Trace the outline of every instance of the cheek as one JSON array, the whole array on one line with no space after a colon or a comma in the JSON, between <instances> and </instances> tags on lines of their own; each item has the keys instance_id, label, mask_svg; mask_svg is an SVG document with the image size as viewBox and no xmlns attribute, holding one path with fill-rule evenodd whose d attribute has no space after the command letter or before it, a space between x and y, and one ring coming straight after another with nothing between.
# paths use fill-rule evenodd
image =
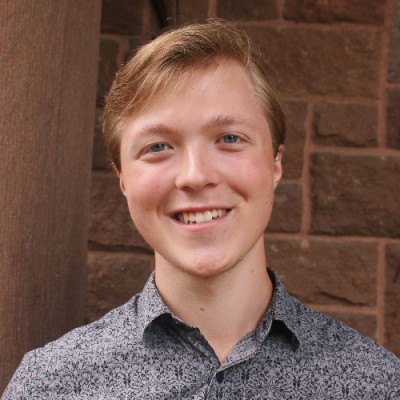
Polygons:
<instances>
[{"instance_id":1,"label":"cheek","mask_svg":"<svg viewBox=\"0 0 400 400\"><path fill-rule=\"evenodd\" d=\"M126 195L131 215L135 219L146 213L156 212L157 209L162 205L166 190L166 185L160 174L148 174L138 171L137 173L128 175L129 185L126 185Z\"/></svg>"},{"instance_id":2,"label":"cheek","mask_svg":"<svg viewBox=\"0 0 400 400\"><path fill-rule=\"evenodd\" d=\"M240 188L253 196L261 195L269 199L273 193L274 189L273 180L273 167L272 163L268 163L266 160L259 157L246 160L242 160L240 164L235 168L230 169L235 172L231 174L232 179L235 183L235 187Z\"/></svg>"},{"instance_id":3,"label":"cheek","mask_svg":"<svg viewBox=\"0 0 400 400\"><path fill-rule=\"evenodd\" d=\"M134 225L146 242L148 242L152 247L151 238L157 226L155 218L157 214L157 209L159 202L157 201L156 192L148 190L134 189L127 199L130 217Z\"/></svg>"},{"instance_id":4,"label":"cheek","mask_svg":"<svg viewBox=\"0 0 400 400\"><path fill-rule=\"evenodd\" d=\"M237 180L242 182L244 192L250 202L254 213L253 215L259 223L259 227L256 229L264 230L268 223L271 215L274 201L274 180L273 163L268 160L259 158L255 158L247 163L246 173L241 173L241 176Z\"/></svg>"}]
</instances>

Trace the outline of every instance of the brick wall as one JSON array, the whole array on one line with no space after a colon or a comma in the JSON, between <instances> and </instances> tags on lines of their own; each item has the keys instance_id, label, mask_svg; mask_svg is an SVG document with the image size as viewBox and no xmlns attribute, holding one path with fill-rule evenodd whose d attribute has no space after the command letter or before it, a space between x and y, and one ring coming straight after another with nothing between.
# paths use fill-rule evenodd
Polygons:
<instances>
[{"instance_id":1,"label":"brick wall","mask_svg":"<svg viewBox=\"0 0 400 400\"><path fill-rule=\"evenodd\" d=\"M249 0L240 2L235 0L169 0L161 1L103 0L102 33L101 37L97 105L100 114L103 98L117 69L138 45L154 37L167 25L172 26L216 16L231 20L244 27L261 48L265 58L265 67L288 107L288 135L284 163L284 179L277 189L274 212L266 236L268 262L280 273L290 292L315 309L330 314L370 336L400 355L400 53L400 0L339 0L332 2L313 0ZM94 137L93 169L89 253L88 258L87 321L92 321L127 300L142 287L153 266L152 251L133 227L116 178L110 168L103 149L101 133L97 128Z\"/></svg>"}]
</instances>

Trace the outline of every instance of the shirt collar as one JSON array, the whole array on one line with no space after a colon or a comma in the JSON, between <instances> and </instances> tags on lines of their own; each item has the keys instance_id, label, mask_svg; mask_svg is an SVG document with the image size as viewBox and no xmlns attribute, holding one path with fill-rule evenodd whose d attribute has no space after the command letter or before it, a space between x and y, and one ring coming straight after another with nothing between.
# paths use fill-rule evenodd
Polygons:
<instances>
[{"instance_id":1,"label":"shirt collar","mask_svg":"<svg viewBox=\"0 0 400 400\"><path fill-rule=\"evenodd\" d=\"M139 297L138 304L138 314L139 326L138 326L140 337L142 337L147 327L156 319L162 315L168 314L173 315L169 309L163 301L156 287L154 278L156 278L153 271L150 276Z\"/></svg>"},{"instance_id":2,"label":"shirt collar","mask_svg":"<svg viewBox=\"0 0 400 400\"><path fill-rule=\"evenodd\" d=\"M298 317L298 308L299 302L287 293L277 273L272 269L268 267L268 273L274 285L274 294L270 306L267 311L265 316L257 329L256 333L260 340L265 340L270 331L273 324L277 321L281 321L292 336L292 340L296 346L300 345L304 328L302 328L300 319ZM159 317L166 314L173 316L172 313L162 299L156 287L153 272L150 276L144 288L139 297L138 303L139 331L141 338L148 326Z\"/></svg>"},{"instance_id":3,"label":"shirt collar","mask_svg":"<svg viewBox=\"0 0 400 400\"><path fill-rule=\"evenodd\" d=\"M273 322L280 321L292 335L292 342L297 346L301 345L304 328L302 328L298 308L300 302L289 294L285 289L277 273L272 268L268 268L268 273L274 286L274 294L269 308L264 319L264 321L268 320ZM265 321L261 329L268 329L271 322L265 324ZM269 332L262 332L265 336Z\"/></svg>"}]
</instances>

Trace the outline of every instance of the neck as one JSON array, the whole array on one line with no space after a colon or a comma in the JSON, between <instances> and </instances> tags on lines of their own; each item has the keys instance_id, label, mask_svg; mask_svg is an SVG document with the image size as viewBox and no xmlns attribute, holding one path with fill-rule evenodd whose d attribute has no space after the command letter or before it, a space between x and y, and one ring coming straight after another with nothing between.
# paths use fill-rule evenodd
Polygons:
<instances>
[{"instance_id":1,"label":"neck","mask_svg":"<svg viewBox=\"0 0 400 400\"><path fill-rule=\"evenodd\" d=\"M234 346L249 332L255 329L264 315L272 297L273 287L266 269L264 250L262 246L262 252L256 252L255 257L246 258L236 265L227 270L214 276L195 276L173 266L168 263L158 255L156 255L156 285L164 301L176 316L192 326L198 327L222 363Z\"/></svg>"}]
</instances>

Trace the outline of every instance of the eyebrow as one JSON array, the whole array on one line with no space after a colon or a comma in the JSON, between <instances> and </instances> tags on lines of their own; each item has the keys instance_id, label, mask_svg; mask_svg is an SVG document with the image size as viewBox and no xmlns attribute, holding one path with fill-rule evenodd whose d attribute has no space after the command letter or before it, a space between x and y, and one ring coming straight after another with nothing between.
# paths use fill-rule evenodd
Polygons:
<instances>
[{"instance_id":1,"label":"eyebrow","mask_svg":"<svg viewBox=\"0 0 400 400\"><path fill-rule=\"evenodd\" d=\"M208 129L216 127L220 127L237 124L246 126L253 129L255 128L255 125L251 122L245 119L236 117L237 116L225 115L217 115L213 117L208 121L207 121L204 127Z\"/></svg>"},{"instance_id":2,"label":"eyebrow","mask_svg":"<svg viewBox=\"0 0 400 400\"><path fill-rule=\"evenodd\" d=\"M140 136L149 134L154 133L154 134L165 133L171 133L176 132L176 130L162 123L151 123L143 126L136 130L136 135Z\"/></svg>"},{"instance_id":3,"label":"eyebrow","mask_svg":"<svg viewBox=\"0 0 400 400\"><path fill-rule=\"evenodd\" d=\"M246 126L252 129L255 129L255 125L251 122L243 118L239 118L235 116L229 115L218 114L209 119L202 127L204 129L209 129L228 126L237 124ZM177 130L165 124L160 122L161 123L153 123L147 124L141 127L135 131L137 137L139 137L150 134L172 134L177 132Z\"/></svg>"},{"instance_id":4,"label":"eyebrow","mask_svg":"<svg viewBox=\"0 0 400 400\"><path fill-rule=\"evenodd\" d=\"M230 115L224 115L220 114L211 118L204 124L203 128L207 129L224 126L238 124L247 126L254 129L254 124L246 119L240 118ZM139 135L151 133L171 133L177 131L161 122L158 123L148 124L140 128L137 132Z\"/></svg>"}]
</instances>

